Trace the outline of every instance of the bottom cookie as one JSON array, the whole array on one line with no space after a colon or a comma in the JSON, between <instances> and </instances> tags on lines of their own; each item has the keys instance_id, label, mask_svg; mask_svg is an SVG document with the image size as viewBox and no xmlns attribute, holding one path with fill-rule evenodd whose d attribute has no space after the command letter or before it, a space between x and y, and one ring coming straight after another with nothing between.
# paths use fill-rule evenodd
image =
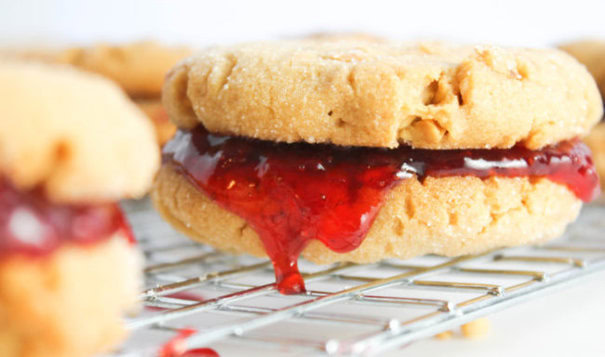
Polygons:
<instances>
[{"instance_id":1,"label":"bottom cookie","mask_svg":"<svg viewBox=\"0 0 605 357\"><path fill-rule=\"evenodd\" d=\"M415 178L405 179L387 194L385 202L363 242L358 248L347 253L336 253L317 241L312 241L302 253L305 258L313 262L323 264L344 261L363 263L373 262L386 258L409 258L429 253L448 256L477 253L495 248L543 242L562 234L567 224L577 218L582 202L566 187L543 178L509 178L495 177L483 180L476 177L453 176L440 178L427 177L422 183ZM261 257L267 256L257 234L244 219L220 207L205 194L192 185L189 180L169 165L164 165L157 176L152 196L156 209L176 228L194 239L211 245L219 249L239 253L246 253Z\"/></svg>"},{"instance_id":2,"label":"bottom cookie","mask_svg":"<svg viewBox=\"0 0 605 357\"><path fill-rule=\"evenodd\" d=\"M29 357L46 356L87 356L107 351L126 336L122 316L124 312L133 307L139 287L139 256L135 249L121 233L116 233L113 237L90 246L68 245L61 247L48 256L34 258L26 256L5 257L0 263L0 338L0 356L25 356Z\"/></svg>"}]
</instances>

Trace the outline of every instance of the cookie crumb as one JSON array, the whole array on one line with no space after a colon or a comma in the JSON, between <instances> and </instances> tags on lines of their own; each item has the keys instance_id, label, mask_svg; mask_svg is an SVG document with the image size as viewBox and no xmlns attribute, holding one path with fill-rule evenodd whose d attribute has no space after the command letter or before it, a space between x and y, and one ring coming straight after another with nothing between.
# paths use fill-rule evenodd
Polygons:
<instances>
[{"instance_id":1,"label":"cookie crumb","mask_svg":"<svg viewBox=\"0 0 605 357\"><path fill-rule=\"evenodd\" d=\"M461 326L461 332L465 338L474 339L480 339L486 337L490 329L490 323L488 319L484 318L480 318L465 324Z\"/></svg>"},{"instance_id":2,"label":"cookie crumb","mask_svg":"<svg viewBox=\"0 0 605 357\"><path fill-rule=\"evenodd\" d=\"M442 340L447 340L452 338L453 336L453 332L450 330L448 330L435 335L434 337L437 339Z\"/></svg>"}]
</instances>

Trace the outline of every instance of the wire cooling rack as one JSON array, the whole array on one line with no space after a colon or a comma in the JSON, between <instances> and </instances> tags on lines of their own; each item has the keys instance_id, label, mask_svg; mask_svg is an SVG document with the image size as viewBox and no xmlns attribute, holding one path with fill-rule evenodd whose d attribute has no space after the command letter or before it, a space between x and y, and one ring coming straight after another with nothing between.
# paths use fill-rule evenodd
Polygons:
<instances>
[{"instance_id":1,"label":"wire cooling rack","mask_svg":"<svg viewBox=\"0 0 605 357\"><path fill-rule=\"evenodd\" d=\"M565 236L542 247L523 247L498 250L479 255L454 258L427 256L409 260L387 260L371 265L341 264L318 266L302 261L298 265L304 274L308 293L285 297L276 291L271 263L266 260L220 253L207 246L196 244L176 232L161 220L146 201L124 203L125 209L146 257L145 278L146 287L140 296L145 308L127 321L132 335L115 355L157 356L162 346L186 330L193 334L182 341L190 348L210 347L221 355L340 355L375 355L445 331L510 305L516 304L605 268L605 206L591 205L584 208L578 221L570 226Z\"/></svg>"}]
</instances>

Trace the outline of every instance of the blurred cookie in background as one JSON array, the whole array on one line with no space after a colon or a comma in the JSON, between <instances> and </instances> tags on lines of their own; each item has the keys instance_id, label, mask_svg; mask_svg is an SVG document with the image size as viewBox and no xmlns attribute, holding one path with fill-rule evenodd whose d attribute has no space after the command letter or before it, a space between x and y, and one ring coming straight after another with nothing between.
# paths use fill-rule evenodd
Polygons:
<instances>
[{"instance_id":1,"label":"blurred cookie in background","mask_svg":"<svg viewBox=\"0 0 605 357\"><path fill-rule=\"evenodd\" d=\"M584 40L582 41L572 42L559 46L560 48L574 57L580 62L586 66L597 82L602 95L605 96L605 40Z\"/></svg>"},{"instance_id":2,"label":"blurred cookie in background","mask_svg":"<svg viewBox=\"0 0 605 357\"><path fill-rule=\"evenodd\" d=\"M67 57L64 53L63 58L67 58L70 64L85 70L98 73L115 81L133 98L156 98L160 96L165 74L169 71L171 67L183 58L191 54L191 50L186 47L171 47L152 42L137 42L123 45L97 44L91 47L75 48L67 50Z\"/></svg>"},{"instance_id":3,"label":"blurred cookie in background","mask_svg":"<svg viewBox=\"0 0 605 357\"><path fill-rule=\"evenodd\" d=\"M137 105L152 121L155 127L158 142L162 145L172 138L176 131L176 126L172 123L161 102L159 99L139 99L135 101Z\"/></svg>"},{"instance_id":4,"label":"blurred cookie in background","mask_svg":"<svg viewBox=\"0 0 605 357\"><path fill-rule=\"evenodd\" d=\"M20 59L72 65L83 70L100 74L112 80L122 87L130 97L148 116L154 124L159 144L163 145L177 129L169 120L165 120L166 116L161 105L160 95L165 75L177 62L191 54L191 49L184 46L169 46L150 41L116 45L101 43L85 47L77 47L58 49L54 48L22 49L6 49L0 52L0 56Z\"/></svg>"},{"instance_id":5,"label":"blurred cookie in background","mask_svg":"<svg viewBox=\"0 0 605 357\"><path fill-rule=\"evenodd\" d=\"M583 40L564 44L559 47L573 56L579 61L586 66L597 82L602 96L605 97L605 40ZM601 186L605 189L605 122L601 121L584 140L590 148L592 152L601 182Z\"/></svg>"}]
</instances>

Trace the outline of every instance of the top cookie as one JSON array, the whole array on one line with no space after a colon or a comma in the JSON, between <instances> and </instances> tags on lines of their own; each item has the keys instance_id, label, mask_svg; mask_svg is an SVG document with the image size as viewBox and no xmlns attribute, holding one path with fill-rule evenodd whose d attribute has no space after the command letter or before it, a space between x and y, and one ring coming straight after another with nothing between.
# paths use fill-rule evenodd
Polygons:
<instances>
[{"instance_id":1,"label":"top cookie","mask_svg":"<svg viewBox=\"0 0 605 357\"><path fill-rule=\"evenodd\" d=\"M115 81L132 97L159 97L162 87L165 74L180 60L190 55L192 51L186 47L171 47L152 42L137 42L129 44L119 45L99 44L89 47L77 47L65 49L37 49L5 51L4 55L21 59L39 60L43 62L69 64L87 71L98 73Z\"/></svg>"},{"instance_id":2,"label":"top cookie","mask_svg":"<svg viewBox=\"0 0 605 357\"><path fill-rule=\"evenodd\" d=\"M557 50L501 48L490 46L454 46L436 43L412 44L357 39L332 41L327 38L244 44L211 48L177 65L169 74L164 85L163 102L173 121L180 127L191 127L200 122L210 131L284 142L307 141L359 146L396 147L401 143L420 148L442 149L453 148L507 148L519 143L534 149L586 133L602 114L602 103L594 81L586 69L565 53Z\"/></svg>"},{"instance_id":3,"label":"top cookie","mask_svg":"<svg viewBox=\"0 0 605 357\"><path fill-rule=\"evenodd\" d=\"M38 63L21 63L2 60L0 64L0 107L4 113L0 119L0 175L7 177L19 188L25 190L41 186L51 201L74 203L82 202L89 203L143 195L149 187L159 163L159 154L152 126L141 111L133 104L115 84L96 75L84 73L68 67L46 65Z\"/></svg>"},{"instance_id":4,"label":"top cookie","mask_svg":"<svg viewBox=\"0 0 605 357\"><path fill-rule=\"evenodd\" d=\"M596 80L599 86L602 95L605 96L605 41L589 40L584 41L580 41L567 44L560 46L561 49L569 53L585 65Z\"/></svg>"}]
</instances>

